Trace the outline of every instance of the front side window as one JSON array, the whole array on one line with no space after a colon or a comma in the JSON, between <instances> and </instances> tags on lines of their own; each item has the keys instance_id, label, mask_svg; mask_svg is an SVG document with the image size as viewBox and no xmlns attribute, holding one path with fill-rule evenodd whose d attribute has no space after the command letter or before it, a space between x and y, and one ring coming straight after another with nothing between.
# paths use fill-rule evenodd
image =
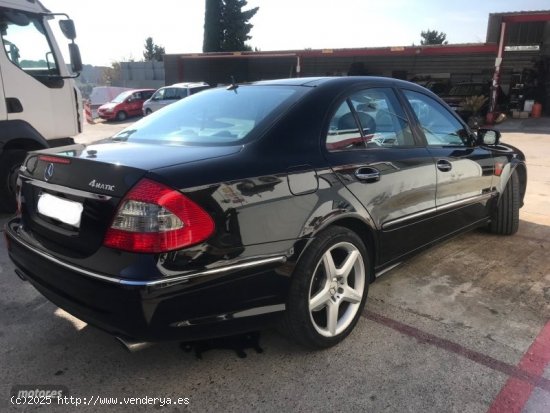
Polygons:
<instances>
[{"instance_id":1,"label":"front side window","mask_svg":"<svg viewBox=\"0 0 550 413\"><path fill-rule=\"evenodd\" d=\"M164 98L165 90L167 90L163 88L158 90L157 90L152 97L152 100L157 101L157 100L161 100Z\"/></svg>"},{"instance_id":2,"label":"front side window","mask_svg":"<svg viewBox=\"0 0 550 413\"><path fill-rule=\"evenodd\" d=\"M230 145L257 136L275 120L277 116L298 100L308 89L282 86L249 86L243 85L229 91L225 88L214 89L188 97L170 105L161 111L155 112L114 136L112 140L121 141L194 145Z\"/></svg>"},{"instance_id":3,"label":"front side window","mask_svg":"<svg viewBox=\"0 0 550 413\"><path fill-rule=\"evenodd\" d=\"M0 10L0 33L5 53L10 61L15 65L28 74L36 78L59 75L58 65L46 36L46 31L42 21L41 17L12 10Z\"/></svg>"},{"instance_id":4,"label":"front side window","mask_svg":"<svg viewBox=\"0 0 550 413\"><path fill-rule=\"evenodd\" d=\"M130 95L131 97L132 92L126 91L128 92L123 92L116 96L111 102L114 103L121 103L125 101Z\"/></svg>"},{"instance_id":5,"label":"front side window","mask_svg":"<svg viewBox=\"0 0 550 413\"><path fill-rule=\"evenodd\" d=\"M403 91L413 110L429 145L434 146L469 146L469 136L463 125L441 104L432 98L428 96L418 92L407 90Z\"/></svg>"}]
</instances>

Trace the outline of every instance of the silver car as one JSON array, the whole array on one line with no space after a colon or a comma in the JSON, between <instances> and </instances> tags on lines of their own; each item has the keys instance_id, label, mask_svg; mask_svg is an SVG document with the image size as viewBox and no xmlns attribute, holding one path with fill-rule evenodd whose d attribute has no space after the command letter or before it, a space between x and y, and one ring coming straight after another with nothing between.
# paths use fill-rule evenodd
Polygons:
<instances>
[{"instance_id":1,"label":"silver car","mask_svg":"<svg viewBox=\"0 0 550 413\"><path fill-rule=\"evenodd\" d=\"M147 115L181 99L211 87L208 84L203 82L197 82L195 83L178 83L158 89L151 97L151 98L144 102L143 107L143 114Z\"/></svg>"}]
</instances>

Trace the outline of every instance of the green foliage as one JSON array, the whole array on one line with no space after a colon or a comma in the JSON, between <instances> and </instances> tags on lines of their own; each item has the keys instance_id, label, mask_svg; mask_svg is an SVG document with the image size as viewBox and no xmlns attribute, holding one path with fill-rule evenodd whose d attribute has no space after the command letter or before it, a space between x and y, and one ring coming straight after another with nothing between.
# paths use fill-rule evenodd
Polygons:
<instances>
[{"instance_id":1,"label":"green foliage","mask_svg":"<svg viewBox=\"0 0 550 413\"><path fill-rule=\"evenodd\" d=\"M477 115L481 109L488 99L486 96L480 95L478 96L470 96L465 98L460 104L460 108L464 111L470 111L473 115Z\"/></svg>"},{"instance_id":2,"label":"green foliage","mask_svg":"<svg viewBox=\"0 0 550 413\"><path fill-rule=\"evenodd\" d=\"M443 32L439 32L436 30L431 30L430 29L421 32L421 45L431 45L444 44L448 44L448 41L446 41L446 34Z\"/></svg>"},{"instance_id":3,"label":"green foliage","mask_svg":"<svg viewBox=\"0 0 550 413\"><path fill-rule=\"evenodd\" d=\"M258 12L259 6L248 10L243 10L247 5L247 0L206 0L203 51L208 52L231 51L250 51L251 47L245 43L252 38L249 33L253 26L249 21Z\"/></svg>"},{"instance_id":4,"label":"green foliage","mask_svg":"<svg viewBox=\"0 0 550 413\"><path fill-rule=\"evenodd\" d=\"M152 37L148 37L145 42L144 49L145 49L143 53L144 61L163 61L164 56L165 52L165 48L159 45L155 44Z\"/></svg>"}]
</instances>

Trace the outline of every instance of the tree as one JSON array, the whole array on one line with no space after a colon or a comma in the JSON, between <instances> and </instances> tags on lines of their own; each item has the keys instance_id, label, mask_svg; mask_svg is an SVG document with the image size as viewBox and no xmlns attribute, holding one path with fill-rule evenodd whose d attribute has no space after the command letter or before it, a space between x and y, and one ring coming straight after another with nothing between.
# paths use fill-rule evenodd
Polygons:
<instances>
[{"instance_id":1,"label":"tree","mask_svg":"<svg viewBox=\"0 0 550 413\"><path fill-rule=\"evenodd\" d=\"M120 62L113 61L110 67L105 68L102 75L102 84L109 86L115 86L121 83L122 74Z\"/></svg>"},{"instance_id":2,"label":"tree","mask_svg":"<svg viewBox=\"0 0 550 413\"><path fill-rule=\"evenodd\" d=\"M203 52L232 51L247 51L252 50L250 46L246 44L246 40L252 39L249 33L253 26L249 21L258 12L259 6L248 10L243 10L247 5L247 0L206 0L205 15L205 28L203 48Z\"/></svg>"},{"instance_id":3,"label":"tree","mask_svg":"<svg viewBox=\"0 0 550 413\"><path fill-rule=\"evenodd\" d=\"M427 29L429 30L423 31L421 33L421 45L429 45L444 44L448 44L448 41L446 41L446 34L443 32L438 32L437 30L433 30Z\"/></svg>"},{"instance_id":4,"label":"tree","mask_svg":"<svg viewBox=\"0 0 550 413\"><path fill-rule=\"evenodd\" d=\"M223 34L221 22L222 6L222 0L205 0L205 16L204 29L203 52L216 52L221 51L221 45L223 38Z\"/></svg>"},{"instance_id":5,"label":"tree","mask_svg":"<svg viewBox=\"0 0 550 413\"><path fill-rule=\"evenodd\" d=\"M145 49L143 53L144 61L163 61L164 56L165 52L165 48L159 45L155 44L152 37L148 37L145 42L144 49Z\"/></svg>"}]
</instances>

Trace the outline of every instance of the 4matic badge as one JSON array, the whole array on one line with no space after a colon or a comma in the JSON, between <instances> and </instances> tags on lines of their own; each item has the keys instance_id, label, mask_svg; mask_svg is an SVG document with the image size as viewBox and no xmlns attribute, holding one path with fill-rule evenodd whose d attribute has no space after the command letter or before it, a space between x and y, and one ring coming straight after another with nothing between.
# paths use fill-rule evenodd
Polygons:
<instances>
[{"instance_id":1,"label":"4matic badge","mask_svg":"<svg viewBox=\"0 0 550 413\"><path fill-rule=\"evenodd\" d=\"M115 189L115 185L111 185L98 182L94 179L88 185L93 188L96 189L110 191L114 191Z\"/></svg>"}]
</instances>

